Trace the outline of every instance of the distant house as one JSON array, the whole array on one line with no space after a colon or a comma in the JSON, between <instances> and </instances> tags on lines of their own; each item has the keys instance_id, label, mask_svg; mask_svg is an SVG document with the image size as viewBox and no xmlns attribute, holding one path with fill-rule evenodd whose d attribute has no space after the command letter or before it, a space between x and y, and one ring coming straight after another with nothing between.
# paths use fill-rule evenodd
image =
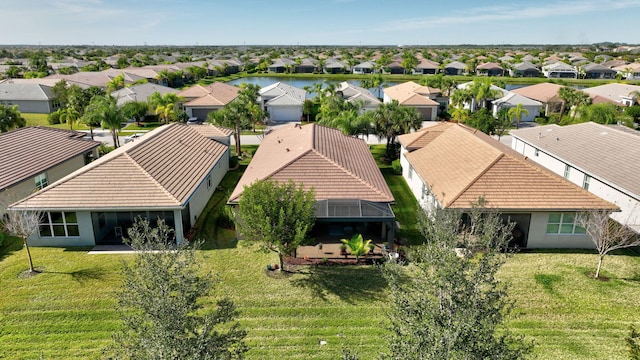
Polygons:
<instances>
[{"instance_id":1,"label":"distant house","mask_svg":"<svg viewBox=\"0 0 640 360\"><path fill-rule=\"evenodd\" d=\"M46 77L46 79L53 79L57 80L64 79L70 82L81 84L85 87L96 86L105 89L108 83L118 76L123 76L125 85L132 84L139 81L147 80L153 83L157 83L156 79L149 80L149 78L128 72L127 69L120 70L114 69L108 69L98 72L89 72L85 71L67 75L57 74ZM152 72L150 69L148 72Z\"/></svg>"},{"instance_id":2,"label":"distant house","mask_svg":"<svg viewBox=\"0 0 640 360\"><path fill-rule=\"evenodd\" d=\"M272 63L268 66L268 72L275 73L283 73L287 71L289 69L293 69L297 64L296 62L290 59L284 58L277 58L279 59L274 59Z\"/></svg>"},{"instance_id":3,"label":"distant house","mask_svg":"<svg viewBox=\"0 0 640 360\"><path fill-rule=\"evenodd\" d=\"M623 64L612 68L621 76L622 79L631 80L640 80L640 63L635 62L637 63Z\"/></svg>"},{"instance_id":4,"label":"distant house","mask_svg":"<svg viewBox=\"0 0 640 360\"><path fill-rule=\"evenodd\" d=\"M354 66L352 70L353 74L370 74L374 73L375 65L371 62L364 62Z\"/></svg>"},{"instance_id":5,"label":"distant house","mask_svg":"<svg viewBox=\"0 0 640 360\"><path fill-rule=\"evenodd\" d=\"M344 73L348 71L348 65L347 65L341 61L334 59L328 59L325 64L323 71L324 73L333 74L340 74Z\"/></svg>"},{"instance_id":6,"label":"distant house","mask_svg":"<svg viewBox=\"0 0 640 360\"><path fill-rule=\"evenodd\" d=\"M437 73L438 72L439 64L436 62L426 59L422 59L418 65L415 68L413 72L414 74L427 75L433 75Z\"/></svg>"},{"instance_id":7,"label":"distant house","mask_svg":"<svg viewBox=\"0 0 640 360\"><path fill-rule=\"evenodd\" d=\"M544 113L548 115L555 113L559 113L562 108L563 100L558 95L559 90L565 86L551 83L541 83L511 90L511 92L524 96L530 99L538 101L544 105Z\"/></svg>"},{"instance_id":8,"label":"distant house","mask_svg":"<svg viewBox=\"0 0 640 360\"><path fill-rule=\"evenodd\" d=\"M498 117L498 112L502 109L508 109L517 107L519 105L528 112L522 114L521 122L534 122L536 117L540 116L540 110L542 107L542 103L513 92L509 92L508 94L499 99L493 100L493 113L494 117Z\"/></svg>"},{"instance_id":9,"label":"distant house","mask_svg":"<svg viewBox=\"0 0 640 360\"><path fill-rule=\"evenodd\" d=\"M61 106L55 98L52 91L52 87L45 85L34 83L16 83L12 81L0 82L0 105L10 106L17 105L20 113L33 113L48 114L56 110Z\"/></svg>"},{"instance_id":10,"label":"distant house","mask_svg":"<svg viewBox=\"0 0 640 360\"><path fill-rule=\"evenodd\" d=\"M81 246L122 243L122 238L138 217L146 218L153 223L160 218L175 231L177 243L181 243L200 215L217 186L228 170L229 158L229 146L203 136L192 126L174 123L157 128L135 141L125 145L53 183L43 190L11 205L10 209L21 210L37 209L44 213L39 230L29 238L31 244L37 246Z\"/></svg>"},{"instance_id":11,"label":"distant house","mask_svg":"<svg viewBox=\"0 0 640 360\"><path fill-rule=\"evenodd\" d=\"M339 87L336 89L336 93L344 99L349 102L353 103L360 102L364 104L363 108L360 111L361 113L370 110L375 110L380 106L381 102L375 95L368 90L345 81L340 83Z\"/></svg>"},{"instance_id":12,"label":"distant house","mask_svg":"<svg viewBox=\"0 0 640 360\"><path fill-rule=\"evenodd\" d=\"M177 94L180 91L169 87L151 83L145 83L123 88L110 93L111 96L117 99L117 104L121 106L129 102L147 102L149 97L156 92L162 95L169 93Z\"/></svg>"},{"instance_id":13,"label":"distant house","mask_svg":"<svg viewBox=\"0 0 640 360\"><path fill-rule=\"evenodd\" d=\"M300 121L303 114L303 105L306 98L306 91L302 89L278 82L260 89L258 101L263 109L267 110L270 121L283 122Z\"/></svg>"},{"instance_id":14,"label":"distant house","mask_svg":"<svg viewBox=\"0 0 640 360\"><path fill-rule=\"evenodd\" d=\"M456 61L454 61L449 63L444 66L443 73L446 75L462 75L466 73L467 65L463 63Z\"/></svg>"},{"instance_id":15,"label":"distant house","mask_svg":"<svg viewBox=\"0 0 640 360\"><path fill-rule=\"evenodd\" d=\"M301 60L300 64L295 63L297 64L294 66L294 72L297 73L312 73L316 72L317 69L318 71L318 65L316 60L308 58Z\"/></svg>"},{"instance_id":16,"label":"distant house","mask_svg":"<svg viewBox=\"0 0 640 360\"><path fill-rule=\"evenodd\" d=\"M384 102L389 103L396 99L400 105L412 107L418 110L423 121L427 121L436 120L441 106L448 104L448 98L442 96L442 91L438 89L420 85L412 81L408 81L394 86L388 87L384 89Z\"/></svg>"},{"instance_id":17,"label":"distant house","mask_svg":"<svg viewBox=\"0 0 640 360\"><path fill-rule=\"evenodd\" d=\"M485 103L479 104L474 97L470 102L466 102L463 106L465 109L469 109L473 112L483 107L488 107L486 108L491 109L491 104L494 99L490 98L484 100ZM499 87L492 84L490 86L490 90L494 91L498 94L501 93L503 94L499 97L503 97L509 94L509 91ZM473 81L472 81L456 85L458 86L455 88L459 90L466 89L472 85Z\"/></svg>"},{"instance_id":18,"label":"distant house","mask_svg":"<svg viewBox=\"0 0 640 360\"><path fill-rule=\"evenodd\" d=\"M27 196L41 189L89 163L89 161L98 157L97 147L102 143L84 139L86 133L43 127L24 127L0 134L0 215L4 214L6 207L9 203Z\"/></svg>"},{"instance_id":19,"label":"distant house","mask_svg":"<svg viewBox=\"0 0 640 360\"><path fill-rule=\"evenodd\" d=\"M504 74L504 70L500 64L492 62L487 62L489 63L484 63L476 67L476 71L477 75L482 76L503 76Z\"/></svg>"},{"instance_id":20,"label":"distant house","mask_svg":"<svg viewBox=\"0 0 640 360\"><path fill-rule=\"evenodd\" d=\"M521 62L523 63L516 64L513 68L509 70L511 76L516 77L539 77L541 74L540 70L534 65L528 62Z\"/></svg>"},{"instance_id":21,"label":"distant house","mask_svg":"<svg viewBox=\"0 0 640 360\"><path fill-rule=\"evenodd\" d=\"M570 65L566 64L562 62L556 62L549 64L542 67L542 71L544 76L548 78L574 78L574 79L578 77L578 72L576 68Z\"/></svg>"},{"instance_id":22,"label":"distant house","mask_svg":"<svg viewBox=\"0 0 640 360\"><path fill-rule=\"evenodd\" d=\"M283 183L291 180L307 189L314 188L316 200L316 223L311 235L317 240L338 241L358 233L375 241L389 241L394 238L395 216L390 206L394 202L394 198L372 156L366 143L361 139L343 135L341 131L313 124L302 126L295 124L289 124L277 128L264 137L258 149L237 185L230 196L228 203L232 205L239 204L245 187L257 181L267 179Z\"/></svg>"},{"instance_id":23,"label":"distant house","mask_svg":"<svg viewBox=\"0 0 640 360\"><path fill-rule=\"evenodd\" d=\"M196 118L201 121L206 121L210 112L216 111L221 109L232 101L237 98L240 88L235 86L220 82L215 82L207 86L195 85L178 93L178 96L182 97L186 100L183 106L185 111L190 118Z\"/></svg>"},{"instance_id":24,"label":"distant house","mask_svg":"<svg viewBox=\"0 0 640 360\"><path fill-rule=\"evenodd\" d=\"M615 79L617 74L616 70L594 63L590 63L582 66L581 67L585 79Z\"/></svg>"},{"instance_id":25,"label":"distant house","mask_svg":"<svg viewBox=\"0 0 640 360\"><path fill-rule=\"evenodd\" d=\"M392 61L387 67L389 75L390 74L404 74L405 72L405 68L401 65L400 61Z\"/></svg>"},{"instance_id":26,"label":"distant house","mask_svg":"<svg viewBox=\"0 0 640 360\"><path fill-rule=\"evenodd\" d=\"M481 197L486 201L486 206L499 211L504 219L516 223L513 242L523 248L593 248L593 244L585 230L576 223L576 214L582 211L599 209L618 210L618 207L586 191L529 160L486 134L457 123L442 123L416 132L399 136L403 176L422 208L429 212L439 209L456 209L467 213Z\"/></svg>"},{"instance_id":27,"label":"distant house","mask_svg":"<svg viewBox=\"0 0 640 360\"><path fill-rule=\"evenodd\" d=\"M548 169L590 192L617 205L622 211L612 214L612 218L635 229L640 233L640 170L638 160L640 156L640 132L617 125L605 125L589 122L565 126L549 125L526 129L512 130L512 148Z\"/></svg>"}]
</instances>

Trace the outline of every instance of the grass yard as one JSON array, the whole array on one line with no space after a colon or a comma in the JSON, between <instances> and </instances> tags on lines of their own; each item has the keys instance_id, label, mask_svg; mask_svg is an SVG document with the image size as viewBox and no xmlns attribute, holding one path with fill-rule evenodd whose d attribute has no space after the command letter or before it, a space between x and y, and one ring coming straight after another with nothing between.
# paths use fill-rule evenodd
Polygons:
<instances>
[{"instance_id":1,"label":"grass yard","mask_svg":"<svg viewBox=\"0 0 640 360\"><path fill-rule=\"evenodd\" d=\"M215 193L198 223L198 232L205 242L200 253L204 270L216 275L220 281L211 299L227 296L233 300L241 313L239 321L248 332L249 359L337 359L343 346L356 351L362 359L375 359L384 349L386 297L386 286L377 269L369 266L323 266L304 268L292 277L276 279L265 274L265 264L277 262L277 255L259 252L256 246L243 241L236 242L234 233L214 226L220 210L249 160L244 158L238 170L230 171L221 184L223 190ZM93 359L101 357L101 349L111 342L111 333L120 326L115 308L120 281L120 262L132 259L133 255L88 255L86 249L66 248L31 248L35 266L44 269L43 273L31 278L18 278L19 274L29 266L19 239L9 238L0 249L0 359ZM498 275L511 285L511 294L516 303L514 314L507 323L510 328L535 342L534 354L543 359L627 359L624 340L630 324L640 325L637 302L640 297L640 257L627 254L610 256L605 259L603 274L611 281L598 281L588 278L586 273L594 269L597 258L593 253L555 251L519 253L510 258ZM382 170L396 197L395 211L404 231L416 231L410 221L416 200L406 194L406 184L385 165ZM320 340L326 340L328 345L319 345ZM374 154L381 150L374 146Z\"/></svg>"},{"instance_id":2,"label":"grass yard","mask_svg":"<svg viewBox=\"0 0 640 360\"><path fill-rule=\"evenodd\" d=\"M68 123L62 124L50 125L48 121L48 114L28 113L20 113L25 118L27 122L27 126L43 126L61 129L69 129ZM88 130L89 128L82 124L78 123L74 125L74 130Z\"/></svg>"}]
</instances>

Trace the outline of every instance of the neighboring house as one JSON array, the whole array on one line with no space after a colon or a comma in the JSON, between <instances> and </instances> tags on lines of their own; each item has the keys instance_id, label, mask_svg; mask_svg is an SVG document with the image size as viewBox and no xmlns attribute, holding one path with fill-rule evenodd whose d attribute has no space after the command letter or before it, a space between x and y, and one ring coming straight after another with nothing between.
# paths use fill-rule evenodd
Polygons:
<instances>
[{"instance_id":1,"label":"neighboring house","mask_svg":"<svg viewBox=\"0 0 640 360\"><path fill-rule=\"evenodd\" d=\"M343 81L336 90L336 93L340 95L343 99L351 103L362 102L364 105L362 109L360 109L360 113L370 110L375 110L380 106L381 102L375 95L368 90L350 83Z\"/></svg>"},{"instance_id":2,"label":"neighboring house","mask_svg":"<svg viewBox=\"0 0 640 360\"><path fill-rule=\"evenodd\" d=\"M34 83L16 83L12 81L0 82L0 105L10 106L17 105L20 113L33 113L48 114L58 109L61 105L55 98L52 91L52 87L45 85Z\"/></svg>"},{"instance_id":3,"label":"neighboring house","mask_svg":"<svg viewBox=\"0 0 640 360\"><path fill-rule=\"evenodd\" d=\"M371 62L367 61L354 66L352 70L353 74L370 74L374 73L375 65Z\"/></svg>"},{"instance_id":4,"label":"neighboring house","mask_svg":"<svg viewBox=\"0 0 640 360\"><path fill-rule=\"evenodd\" d=\"M325 64L323 71L324 73L333 74L341 74L347 72L348 66L349 65L347 65L341 61L334 59L328 59Z\"/></svg>"},{"instance_id":5,"label":"neighboring house","mask_svg":"<svg viewBox=\"0 0 640 360\"><path fill-rule=\"evenodd\" d=\"M631 227L640 233L640 166L638 160L640 156L640 132L628 128L615 125L605 125L590 122L564 126L550 125L527 129L512 130L512 148L555 173L566 178L584 189L613 203L620 207L621 212L612 214L612 218Z\"/></svg>"},{"instance_id":6,"label":"neighboring house","mask_svg":"<svg viewBox=\"0 0 640 360\"><path fill-rule=\"evenodd\" d=\"M603 97L609 100L613 103L619 104L623 106L631 106L637 104L640 91L640 86L618 83L610 83L606 84L582 89L582 91L587 93L592 97Z\"/></svg>"},{"instance_id":7,"label":"neighboring house","mask_svg":"<svg viewBox=\"0 0 640 360\"><path fill-rule=\"evenodd\" d=\"M153 130L138 139L123 146L52 184L43 190L11 205L10 209L21 210L35 209L44 212L43 220L38 231L29 238L30 244L38 246L85 246L122 243L122 236L127 237L127 231L138 217L146 218L153 223L160 218L175 231L177 243L181 243L200 215L217 186L228 170L230 147L201 135L194 127L177 123L172 123Z\"/></svg>"},{"instance_id":8,"label":"neighboring house","mask_svg":"<svg viewBox=\"0 0 640 360\"><path fill-rule=\"evenodd\" d=\"M463 106L465 109L469 109L473 112L483 107L486 107L491 110L492 108L492 104L495 98L490 98L484 99L482 104L478 103L474 97L470 102L466 102ZM501 97L507 96L510 92L495 85L491 84L489 89L496 92L496 94L501 93ZM473 85L473 81L472 81L456 85L456 89L466 89Z\"/></svg>"},{"instance_id":9,"label":"neighboring house","mask_svg":"<svg viewBox=\"0 0 640 360\"><path fill-rule=\"evenodd\" d=\"M394 86L388 87L384 89L384 103L389 103L393 100L397 100L400 105L416 108L420 114L422 120L427 121L436 120L442 106L444 106L442 111L446 111L446 105L448 102L448 97L443 97L440 89L420 85L412 81L408 81Z\"/></svg>"},{"instance_id":10,"label":"neighboring house","mask_svg":"<svg viewBox=\"0 0 640 360\"><path fill-rule=\"evenodd\" d=\"M612 68L621 76L622 79L631 80L640 80L640 63L635 62L637 63L623 64Z\"/></svg>"},{"instance_id":11,"label":"neighboring house","mask_svg":"<svg viewBox=\"0 0 640 360\"><path fill-rule=\"evenodd\" d=\"M97 147L102 143L84 139L86 133L43 127L24 127L0 134L0 215L4 214L6 206L10 203L25 197L62 178L72 172L82 167L90 161L98 157Z\"/></svg>"},{"instance_id":12,"label":"neighboring house","mask_svg":"<svg viewBox=\"0 0 640 360\"><path fill-rule=\"evenodd\" d=\"M117 99L118 106L121 106L129 102L147 102L149 97L156 92L162 95L169 93L177 94L180 91L169 87L151 83L144 83L141 84L123 88L110 93L111 96Z\"/></svg>"},{"instance_id":13,"label":"neighboring house","mask_svg":"<svg viewBox=\"0 0 640 360\"><path fill-rule=\"evenodd\" d=\"M492 62L487 62L489 63L484 63L476 67L476 71L477 75L482 76L503 76L504 74L504 70L502 66L500 64Z\"/></svg>"},{"instance_id":14,"label":"neighboring house","mask_svg":"<svg viewBox=\"0 0 640 360\"><path fill-rule=\"evenodd\" d=\"M578 72L576 68L572 66L562 62L555 62L550 64L549 64L542 67L542 72L545 77L550 78L571 78L576 79L578 76Z\"/></svg>"},{"instance_id":15,"label":"neighboring house","mask_svg":"<svg viewBox=\"0 0 640 360\"><path fill-rule=\"evenodd\" d=\"M295 63L297 64L294 66L294 72L297 73L313 73L318 69L318 65L316 60L307 58L302 60L301 60L300 64Z\"/></svg>"},{"instance_id":16,"label":"neighboring house","mask_svg":"<svg viewBox=\"0 0 640 360\"><path fill-rule=\"evenodd\" d=\"M274 59L272 63L268 66L268 72L275 73L283 73L288 71L288 69L293 69L297 64L296 62L290 59L286 58L277 58L279 59Z\"/></svg>"},{"instance_id":17,"label":"neighboring house","mask_svg":"<svg viewBox=\"0 0 640 360\"><path fill-rule=\"evenodd\" d=\"M418 65L417 65L413 71L414 74L427 75L433 75L438 73L438 71L439 63L426 59L422 59Z\"/></svg>"},{"instance_id":18,"label":"neighboring house","mask_svg":"<svg viewBox=\"0 0 640 360\"><path fill-rule=\"evenodd\" d=\"M492 102L493 106L493 113L494 117L498 117L498 112L502 109L507 109L514 108L521 104L523 109L528 112L522 114L521 122L534 122L536 117L538 117L543 104L541 102L534 100L513 92L510 92L501 98L497 99Z\"/></svg>"},{"instance_id":19,"label":"neighboring house","mask_svg":"<svg viewBox=\"0 0 640 360\"><path fill-rule=\"evenodd\" d=\"M83 85L83 87L87 87L94 86L102 88L106 88L108 83L112 81L116 77L120 75L124 76L124 81L125 85L132 84L141 81L148 80L151 82L158 82L155 80L150 80L146 77L137 75L127 71L128 69L121 70L113 69L108 69L98 72L80 72L67 75L57 74L46 77L46 79L55 79L57 80L64 79L71 83L78 83ZM136 69L135 67L130 69Z\"/></svg>"},{"instance_id":20,"label":"neighboring house","mask_svg":"<svg viewBox=\"0 0 640 360\"><path fill-rule=\"evenodd\" d=\"M221 109L232 101L237 98L238 94L241 89L238 87L221 82L215 82L207 86L195 85L178 93L178 96L183 97L186 102L182 105L190 118L196 118L201 121L206 121L210 112L216 111Z\"/></svg>"},{"instance_id":21,"label":"neighboring house","mask_svg":"<svg viewBox=\"0 0 640 360\"><path fill-rule=\"evenodd\" d=\"M488 135L458 123L442 123L410 134L400 135L399 140L402 146L401 159L403 175L421 207L430 212L437 208L454 209L467 213L481 197L486 202L486 207L498 210L504 219L515 222L513 243L525 248L593 248L593 243L584 229L576 224L576 214L583 211L601 209L618 211L618 207L586 191L526 158Z\"/></svg>"},{"instance_id":22,"label":"neighboring house","mask_svg":"<svg viewBox=\"0 0 640 360\"><path fill-rule=\"evenodd\" d=\"M594 63L590 63L582 66L581 67L582 72L585 79L616 79L617 72L612 69L599 64Z\"/></svg>"},{"instance_id":23,"label":"neighboring house","mask_svg":"<svg viewBox=\"0 0 640 360\"><path fill-rule=\"evenodd\" d=\"M444 66L443 73L446 75L462 75L466 73L467 65L463 63L456 61L454 61L449 63Z\"/></svg>"},{"instance_id":24,"label":"neighboring house","mask_svg":"<svg viewBox=\"0 0 640 360\"><path fill-rule=\"evenodd\" d=\"M550 83L540 83L533 85L527 86L520 88L511 90L511 92L524 96L530 99L535 100L543 104L544 108L544 113L547 115L561 112L563 101L558 95L559 90L564 87L561 85Z\"/></svg>"},{"instance_id":25,"label":"neighboring house","mask_svg":"<svg viewBox=\"0 0 640 360\"><path fill-rule=\"evenodd\" d=\"M540 70L534 65L528 62L521 62L523 63L516 64L513 68L509 70L511 76L516 77L539 77L541 74Z\"/></svg>"},{"instance_id":26,"label":"neighboring house","mask_svg":"<svg viewBox=\"0 0 640 360\"><path fill-rule=\"evenodd\" d=\"M400 61L393 61L386 67L388 71L389 74L404 74L405 72L405 68L401 65Z\"/></svg>"},{"instance_id":27,"label":"neighboring house","mask_svg":"<svg viewBox=\"0 0 640 360\"><path fill-rule=\"evenodd\" d=\"M312 235L317 241L338 241L343 238L349 238L355 233L360 233L367 238L371 238L375 241L389 241L394 238L395 224L395 216L390 206L394 202L394 198L364 140L344 135L338 130L312 124L304 126L297 124L289 124L277 128L264 137L259 147L227 202L232 205L237 205L241 199L244 188L257 181L267 179L283 183L291 180L307 190L314 188L317 203L316 220Z\"/></svg>"},{"instance_id":28,"label":"neighboring house","mask_svg":"<svg viewBox=\"0 0 640 360\"><path fill-rule=\"evenodd\" d=\"M302 89L278 82L260 89L259 94L258 101L263 109L267 110L270 121L282 122L299 121L303 115L303 105L306 98L306 91Z\"/></svg>"}]
</instances>

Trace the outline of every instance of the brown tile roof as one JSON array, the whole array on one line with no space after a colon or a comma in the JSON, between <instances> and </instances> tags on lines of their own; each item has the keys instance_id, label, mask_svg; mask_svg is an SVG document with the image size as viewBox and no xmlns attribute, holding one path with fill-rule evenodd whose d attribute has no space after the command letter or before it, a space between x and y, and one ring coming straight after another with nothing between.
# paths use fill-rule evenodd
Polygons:
<instances>
[{"instance_id":1,"label":"brown tile roof","mask_svg":"<svg viewBox=\"0 0 640 360\"><path fill-rule=\"evenodd\" d=\"M545 82L516 89L510 91L529 98L535 100L545 103L554 102L563 102L558 96L558 91L565 86L556 84L550 83Z\"/></svg>"},{"instance_id":2,"label":"brown tile roof","mask_svg":"<svg viewBox=\"0 0 640 360\"><path fill-rule=\"evenodd\" d=\"M467 209L482 195L488 202L488 206L503 210L559 210L617 209L617 207L534 163L491 137L459 124L454 124L423 148L406 154L407 158L421 179L430 186L433 193L444 207Z\"/></svg>"},{"instance_id":3,"label":"brown tile roof","mask_svg":"<svg viewBox=\"0 0 640 360\"><path fill-rule=\"evenodd\" d=\"M391 87L385 88L384 93L393 99L398 101L402 105L421 106L439 106L439 103L427 97L431 94L439 94L442 92L438 89L432 88L427 86L423 86L411 81L409 81Z\"/></svg>"},{"instance_id":4,"label":"brown tile roof","mask_svg":"<svg viewBox=\"0 0 640 360\"><path fill-rule=\"evenodd\" d=\"M343 135L340 131L313 124L301 127L295 124L290 124L278 128L265 137L242 177L230 197L229 202L233 203L238 201L245 187L258 180L269 179L285 182L291 179L307 188L314 187L317 200L336 199L357 199L375 202L393 202L394 198L372 156L366 143L360 139Z\"/></svg>"},{"instance_id":5,"label":"brown tile roof","mask_svg":"<svg viewBox=\"0 0 640 360\"><path fill-rule=\"evenodd\" d=\"M85 133L44 127L24 127L0 134L0 189L5 189L13 185L31 178L65 161L98 147L101 142L84 140Z\"/></svg>"},{"instance_id":6,"label":"brown tile roof","mask_svg":"<svg viewBox=\"0 0 640 360\"><path fill-rule=\"evenodd\" d=\"M640 167L637 162L640 157L640 138L637 131L629 129L622 131L615 127L598 124L591 122L564 126L550 125L526 129L512 130L512 135L569 164L588 173L593 177L623 189L625 192L640 195Z\"/></svg>"},{"instance_id":7,"label":"brown tile roof","mask_svg":"<svg viewBox=\"0 0 640 360\"><path fill-rule=\"evenodd\" d=\"M406 134L400 135L398 138L398 140L403 147L409 151L417 150L427 145L434 139L440 135L448 128L453 125L453 123L445 122L441 122L436 125L418 130L418 131Z\"/></svg>"},{"instance_id":8,"label":"brown tile roof","mask_svg":"<svg viewBox=\"0 0 640 360\"><path fill-rule=\"evenodd\" d=\"M234 130L232 129L214 125L206 123L204 124L190 125L194 130L198 131L201 135L209 138L226 137L231 136Z\"/></svg>"},{"instance_id":9,"label":"brown tile roof","mask_svg":"<svg viewBox=\"0 0 640 360\"><path fill-rule=\"evenodd\" d=\"M184 105L199 106L207 105L223 106L235 99L238 95L240 88L235 86L220 82L215 82L207 86L195 85L178 93L178 96L191 100Z\"/></svg>"},{"instance_id":10,"label":"brown tile roof","mask_svg":"<svg viewBox=\"0 0 640 360\"><path fill-rule=\"evenodd\" d=\"M188 125L174 123L157 128L134 142L130 142L51 185L43 190L15 204L14 208L65 209L113 209L181 208L222 156L226 154L228 147L205 137Z\"/></svg>"}]
</instances>

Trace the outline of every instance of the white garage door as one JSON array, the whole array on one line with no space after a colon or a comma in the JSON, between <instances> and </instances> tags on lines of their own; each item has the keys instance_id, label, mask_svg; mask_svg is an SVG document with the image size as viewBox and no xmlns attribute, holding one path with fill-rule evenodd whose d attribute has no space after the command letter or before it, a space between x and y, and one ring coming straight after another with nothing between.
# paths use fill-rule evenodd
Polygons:
<instances>
[{"instance_id":1,"label":"white garage door","mask_svg":"<svg viewBox=\"0 0 640 360\"><path fill-rule=\"evenodd\" d=\"M273 121L300 121L301 113L300 108L291 108L273 107L269 107L268 111L270 115L270 119Z\"/></svg>"}]
</instances>

